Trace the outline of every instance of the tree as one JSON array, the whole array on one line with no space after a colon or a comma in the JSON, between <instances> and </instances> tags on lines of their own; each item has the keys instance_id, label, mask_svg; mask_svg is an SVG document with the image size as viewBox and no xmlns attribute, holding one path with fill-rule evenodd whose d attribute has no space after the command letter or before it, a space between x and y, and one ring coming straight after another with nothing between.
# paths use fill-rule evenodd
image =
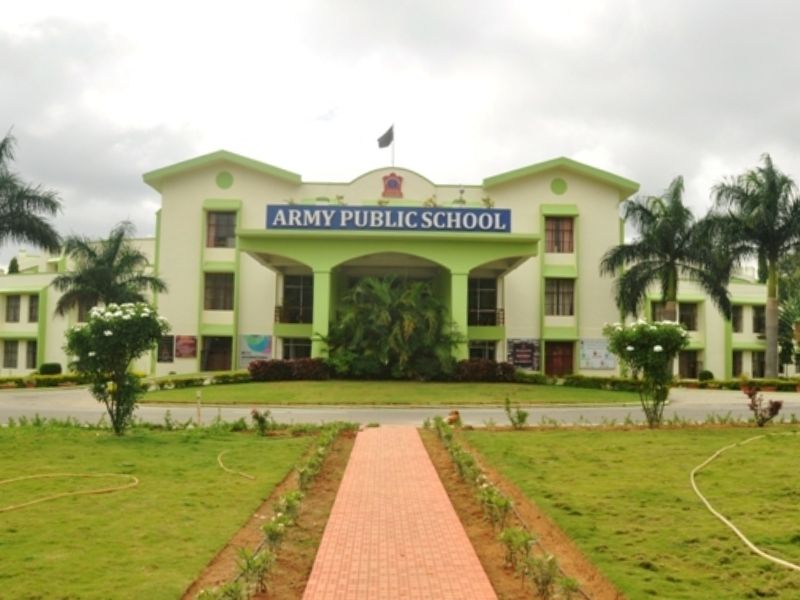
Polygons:
<instances>
[{"instance_id":1,"label":"tree","mask_svg":"<svg viewBox=\"0 0 800 600\"><path fill-rule=\"evenodd\" d=\"M778 373L778 265L780 258L800 245L800 201L794 181L775 167L769 154L763 154L763 165L724 180L713 188L717 217L731 242L731 250L735 259L759 258L765 262L767 279L766 330L766 377L776 377Z\"/></svg>"},{"instance_id":2,"label":"tree","mask_svg":"<svg viewBox=\"0 0 800 600\"><path fill-rule=\"evenodd\" d=\"M16 257L12 257L12 258L9 263L8 268L8 274L15 274L19 273L19 265L18 260Z\"/></svg>"},{"instance_id":3,"label":"tree","mask_svg":"<svg viewBox=\"0 0 800 600\"><path fill-rule=\"evenodd\" d=\"M344 297L341 308L326 340L330 363L340 375L364 378L394 378L431 379L453 371L452 351L459 338L453 331L447 308L433 293L428 283L401 279L391 276L385 278L367 277L360 280Z\"/></svg>"},{"instance_id":4,"label":"tree","mask_svg":"<svg viewBox=\"0 0 800 600\"><path fill-rule=\"evenodd\" d=\"M696 280L726 317L730 317L731 307L726 285L734 264L721 249L708 238L717 232L703 220L697 221L683 202L684 182L678 175L660 197L638 197L624 203L624 219L633 223L639 233L639 238L630 243L612 247L601 259L600 274L616 275L615 290L615 301L624 316L637 314L651 286L658 283L662 298L665 303L665 316L667 320L677 321L677 299L679 279L686 278Z\"/></svg>"},{"instance_id":5,"label":"tree","mask_svg":"<svg viewBox=\"0 0 800 600\"><path fill-rule=\"evenodd\" d=\"M116 226L106 240L93 241L87 238L74 236L67 238L64 245L65 254L75 262L74 270L57 276L51 284L63 293L56 306L56 313L62 315L75 306L96 306L102 304L140 302L146 301L143 291L165 292L168 288L161 278L143 273L149 262L143 253L131 245L129 238L135 230L130 222L123 222Z\"/></svg>"},{"instance_id":6,"label":"tree","mask_svg":"<svg viewBox=\"0 0 800 600\"><path fill-rule=\"evenodd\" d=\"M140 378L129 370L133 361L155 346L159 339L169 331L169 324L145 303L119 305L111 303L104 308L95 307L91 310L88 323L76 326L67 331L65 351L77 358L71 367L87 377L91 386L91 391L97 400L105 404L114 432L120 436L130 423L138 398L144 391Z\"/></svg>"},{"instance_id":7,"label":"tree","mask_svg":"<svg viewBox=\"0 0 800 600\"><path fill-rule=\"evenodd\" d=\"M0 142L0 245L8 241L31 244L51 252L58 252L60 248L60 237L46 218L54 216L60 211L61 206L56 193L45 189L40 186L25 183L18 174L11 171L9 164L14 158L15 137L8 133Z\"/></svg>"},{"instance_id":8,"label":"tree","mask_svg":"<svg viewBox=\"0 0 800 600\"><path fill-rule=\"evenodd\" d=\"M673 362L678 353L688 345L688 334L678 323L649 323L641 321L627 327L619 323L607 326L603 332L609 339L609 350L619 357L620 361L630 368L634 377L642 376L642 383L639 391L640 401L650 428L658 427L662 421L664 409L673 377Z\"/></svg>"}]
</instances>

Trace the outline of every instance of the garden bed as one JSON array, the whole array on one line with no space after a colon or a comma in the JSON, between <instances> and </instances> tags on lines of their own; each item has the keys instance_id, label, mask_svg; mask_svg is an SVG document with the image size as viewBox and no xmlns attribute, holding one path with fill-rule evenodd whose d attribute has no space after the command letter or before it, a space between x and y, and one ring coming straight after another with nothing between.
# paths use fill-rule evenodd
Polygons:
<instances>
[{"instance_id":1,"label":"garden bed","mask_svg":"<svg viewBox=\"0 0 800 600\"><path fill-rule=\"evenodd\" d=\"M345 468L354 443L355 431L343 431L333 445L320 470L307 490L294 525L288 529L277 553L277 561L268 578L267 592L251 595L253 599L279 598L288 600L301 599L312 569L317 550ZM280 496L298 488L298 475L293 471L273 491L246 523L214 558L182 596L185 600L193 600L201 590L222 585L233 580L238 575L237 553L240 548L256 549L264 538L262 527L274 514L273 506Z\"/></svg>"},{"instance_id":2,"label":"garden bed","mask_svg":"<svg viewBox=\"0 0 800 600\"><path fill-rule=\"evenodd\" d=\"M0 514L3 532L0 540L2 597L72 597L105 599L120 596L171 600L180 596L199 571L245 522L261 502L303 456L313 437L260 437L251 432L236 434L221 428L185 431L154 431L137 428L120 438L105 430L47 425L43 427L24 426L0 429L0 480L38 473L117 473L135 476L138 486L111 494L66 497ZM85 490L110 485L108 481L47 479L10 483L0 488L3 508L60 492ZM220 452L227 450L225 461L230 468L252 474L254 481L224 472L215 461Z\"/></svg>"},{"instance_id":3,"label":"garden bed","mask_svg":"<svg viewBox=\"0 0 800 600\"><path fill-rule=\"evenodd\" d=\"M689 485L689 471L721 448L762 433L797 431L797 427L783 426L764 429L731 426L710 428L699 427L658 430L608 430L572 429L503 432L467 431L463 435L485 460L519 487L521 492L542 508L625 595L634 599L652 596L685 599L795 598L800 585L800 574L758 558L730 531L706 510ZM800 560L800 520L796 471L800 436L773 436L729 451L698 475L698 484L711 503L767 551L796 563Z\"/></svg>"}]
</instances>

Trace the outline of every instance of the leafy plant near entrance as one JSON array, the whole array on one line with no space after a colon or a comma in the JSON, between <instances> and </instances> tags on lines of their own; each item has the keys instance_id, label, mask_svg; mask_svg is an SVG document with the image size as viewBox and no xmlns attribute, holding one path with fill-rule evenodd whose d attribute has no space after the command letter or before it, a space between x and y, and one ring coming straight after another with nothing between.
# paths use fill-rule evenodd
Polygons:
<instances>
[{"instance_id":1,"label":"leafy plant near entrance","mask_svg":"<svg viewBox=\"0 0 800 600\"><path fill-rule=\"evenodd\" d=\"M436 296L429 283L390 277L367 277L361 280L345 295L341 308L326 340L329 350L329 362L340 376L360 378L433 379L452 373L454 366L452 350L460 338L449 319L449 312L443 302Z\"/></svg>"},{"instance_id":2,"label":"leafy plant near entrance","mask_svg":"<svg viewBox=\"0 0 800 600\"><path fill-rule=\"evenodd\" d=\"M606 327L603 332L609 339L609 349L631 368L634 376L642 375L642 385L639 390L640 401L650 428L658 427L661 423L670 385L673 380L673 361L680 351L688 345L688 333L677 323L668 321L649 323L641 320L630 326L624 326L618 323Z\"/></svg>"}]
</instances>

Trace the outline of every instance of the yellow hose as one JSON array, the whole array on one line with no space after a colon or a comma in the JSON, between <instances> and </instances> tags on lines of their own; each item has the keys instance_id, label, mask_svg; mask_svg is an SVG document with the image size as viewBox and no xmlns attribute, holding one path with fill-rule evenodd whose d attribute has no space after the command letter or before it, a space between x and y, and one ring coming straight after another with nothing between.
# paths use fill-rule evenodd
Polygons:
<instances>
[{"instance_id":1,"label":"yellow hose","mask_svg":"<svg viewBox=\"0 0 800 600\"><path fill-rule=\"evenodd\" d=\"M119 491L137 486L139 483L139 479L132 475L122 474L85 474L63 473L46 474L23 476L4 480L0 480L0 486L16 482L27 480L54 478L100 478L105 477L124 478L129 479L129 482L123 485L111 487L73 492L64 492L40 498L16 505L11 505L4 507L0 507L0 513L8 512L36 504L68 496L93 495L108 493Z\"/></svg>"},{"instance_id":2,"label":"yellow hose","mask_svg":"<svg viewBox=\"0 0 800 600\"><path fill-rule=\"evenodd\" d=\"M695 480L695 475L714 460L729 449L749 443L753 441L767 437L767 433L763 435L755 436L738 443L732 444L720 449L702 463L693 469L690 474L690 482L694 491L705 505L708 510L734 532L745 544L752 551L760 556L777 564L796 571L800 571L800 565L787 561L769 554L759 548L748 539L734 524L715 509L699 490ZM798 435L798 432L790 433L777 433L768 435Z\"/></svg>"}]
</instances>

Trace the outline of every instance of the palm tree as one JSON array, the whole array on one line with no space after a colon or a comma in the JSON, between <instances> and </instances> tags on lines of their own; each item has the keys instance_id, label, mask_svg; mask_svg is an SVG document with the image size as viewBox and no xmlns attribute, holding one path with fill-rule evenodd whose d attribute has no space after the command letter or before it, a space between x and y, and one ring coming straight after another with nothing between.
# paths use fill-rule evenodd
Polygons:
<instances>
[{"instance_id":1,"label":"palm tree","mask_svg":"<svg viewBox=\"0 0 800 600\"><path fill-rule=\"evenodd\" d=\"M61 207L56 193L22 181L19 175L11 171L9 164L14 158L15 137L8 133L0 142L0 245L7 241L32 244L52 252L58 252L61 238L45 217L57 215Z\"/></svg>"},{"instance_id":2,"label":"palm tree","mask_svg":"<svg viewBox=\"0 0 800 600\"><path fill-rule=\"evenodd\" d=\"M52 283L55 288L63 293L56 306L57 314L62 315L75 306L94 306L100 304L135 302L146 301L143 291L163 292L167 290L166 284L158 277L145 274L144 270L149 263L145 255L130 244L129 238L135 230L130 222L123 222L116 226L106 240L93 241L83 237L73 236L66 239L64 247L65 254L74 261L75 267L73 271L57 276Z\"/></svg>"},{"instance_id":3,"label":"palm tree","mask_svg":"<svg viewBox=\"0 0 800 600\"><path fill-rule=\"evenodd\" d=\"M370 277L363 278L345 295L336 320L333 324L327 340L331 362L340 374L362 378L390 377L395 378L428 379L438 376L452 369L452 350L459 337L449 329L449 312L445 306L433 293L427 282L409 281L391 276L386 278Z\"/></svg>"},{"instance_id":4,"label":"palm tree","mask_svg":"<svg viewBox=\"0 0 800 600\"><path fill-rule=\"evenodd\" d=\"M624 218L636 227L640 235L635 241L613 247L601 259L600 274L617 275L615 286L615 301L624 316L637 314L651 286L657 283L660 287L662 299L665 303L665 319L677 321L677 299L679 279L688 278L698 282L724 315L730 316L731 307L726 285L734 263L714 244L709 242L708 236L718 235L705 221L697 221L683 202L684 182L679 175L670 184L661 197L638 197L624 203Z\"/></svg>"},{"instance_id":5,"label":"palm tree","mask_svg":"<svg viewBox=\"0 0 800 600\"><path fill-rule=\"evenodd\" d=\"M776 377L778 372L778 260L800 244L800 201L794 181L775 167L769 154L763 154L763 165L722 181L713 188L718 218L725 226L731 239L738 241L733 253L736 259L757 258L766 264L767 299L766 310L766 377Z\"/></svg>"}]
</instances>

